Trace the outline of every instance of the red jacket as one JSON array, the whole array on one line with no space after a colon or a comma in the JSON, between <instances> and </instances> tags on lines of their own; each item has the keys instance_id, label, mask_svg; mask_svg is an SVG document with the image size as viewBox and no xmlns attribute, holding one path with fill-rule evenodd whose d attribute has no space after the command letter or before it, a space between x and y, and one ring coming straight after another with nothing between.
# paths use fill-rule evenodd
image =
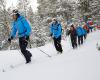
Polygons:
<instances>
[{"instance_id":1,"label":"red jacket","mask_svg":"<svg viewBox=\"0 0 100 80\"><path fill-rule=\"evenodd\" d=\"M91 21L89 21L89 25L93 25L93 22Z\"/></svg>"},{"instance_id":2,"label":"red jacket","mask_svg":"<svg viewBox=\"0 0 100 80\"><path fill-rule=\"evenodd\" d=\"M84 24L83 29L84 29L88 31L90 29L85 25Z\"/></svg>"}]
</instances>

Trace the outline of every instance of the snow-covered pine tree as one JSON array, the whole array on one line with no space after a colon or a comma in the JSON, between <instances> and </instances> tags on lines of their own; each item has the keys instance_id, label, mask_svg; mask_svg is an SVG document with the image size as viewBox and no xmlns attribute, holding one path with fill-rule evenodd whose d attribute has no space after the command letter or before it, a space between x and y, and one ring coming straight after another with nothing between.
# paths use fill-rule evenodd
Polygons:
<instances>
[{"instance_id":1,"label":"snow-covered pine tree","mask_svg":"<svg viewBox=\"0 0 100 80\"><path fill-rule=\"evenodd\" d=\"M42 34L39 34L43 36L40 38L44 39L42 38L44 37L45 40L48 41L50 40L50 37L47 36L51 33L49 32L50 26L49 28L50 24L50 23L52 19L52 17L57 17L59 21L66 21L69 17L70 15L72 18L73 14L73 10L74 12L73 6L74 8L73 3L74 2L67 0L37 0L38 4L39 4L38 9L38 15L40 16L38 22L37 20L38 26L37 28L36 26L37 30L40 30L38 31Z\"/></svg>"},{"instance_id":2,"label":"snow-covered pine tree","mask_svg":"<svg viewBox=\"0 0 100 80\"><path fill-rule=\"evenodd\" d=\"M8 45L4 45L4 44L7 39L9 35L9 29L10 31L9 26L10 21L9 20L9 14L6 9L6 0L0 0L0 49L4 48L7 49Z\"/></svg>"},{"instance_id":3,"label":"snow-covered pine tree","mask_svg":"<svg viewBox=\"0 0 100 80\"><path fill-rule=\"evenodd\" d=\"M30 5L30 0L18 0L17 8L26 18L27 16L27 15Z\"/></svg>"},{"instance_id":4,"label":"snow-covered pine tree","mask_svg":"<svg viewBox=\"0 0 100 80\"><path fill-rule=\"evenodd\" d=\"M78 8L79 9L81 14L84 15L86 13L90 15L96 15L100 14L99 12L100 10L100 0L78 0L78 5L79 3Z\"/></svg>"},{"instance_id":5,"label":"snow-covered pine tree","mask_svg":"<svg viewBox=\"0 0 100 80\"><path fill-rule=\"evenodd\" d=\"M72 3L74 2L67 0L37 0L39 5L38 8L38 12L41 17L46 17L44 16L53 17L61 16L65 19L69 17L70 15L71 17L71 13L73 12L73 7Z\"/></svg>"}]
</instances>

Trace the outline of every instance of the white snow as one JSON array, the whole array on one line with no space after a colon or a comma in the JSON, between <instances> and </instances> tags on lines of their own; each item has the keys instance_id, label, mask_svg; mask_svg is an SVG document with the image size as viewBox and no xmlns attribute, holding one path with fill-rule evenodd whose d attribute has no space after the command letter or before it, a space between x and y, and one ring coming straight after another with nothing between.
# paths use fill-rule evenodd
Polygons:
<instances>
[{"instance_id":1,"label":"white snow","mask_svg":"<svg viewBox=\"0 0 100 80\"><path fill-rule=\"evenodd\" d=\"M87 40L85 41L83 46L78 47L78 49L74 50L71 47L70 41L68 37L67 40L63 40L62 43L63 49L64 51L62 55L56 55L56 51L53 45L53 43L50 43L42 47L39 48L52 56L52 58L47 57L46 55L38 50L38 48L32 49L29 50L33 53L32 63L30 64L24 64L25 62L24 58L21 55L19 50L15 50L3 51L0 52L0 80L100 80L100 53L96 48L96 43L99 42L100 42L100 31L96 31L89 34ZM14 69L11 65L15 66L16 64L16 66ZM11 66L12 68L8 67Z\"/></svg>"}]
</instances>

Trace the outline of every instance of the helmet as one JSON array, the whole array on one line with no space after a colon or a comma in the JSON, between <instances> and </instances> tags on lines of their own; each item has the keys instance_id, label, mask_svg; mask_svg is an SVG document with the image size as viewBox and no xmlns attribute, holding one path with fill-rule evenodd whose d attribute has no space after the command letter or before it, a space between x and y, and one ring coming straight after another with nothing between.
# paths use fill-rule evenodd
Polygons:
<instances>
[{"instance_id":1,"label":"helmet","mask_svg":"<svg viewBox=\"0 0 100 80\"><path fill-rule=\"evenodd\" d=\"M19 14L18 10L16 9L13 10L11 15L14 15Z\"/></svg>"}]
</instances>

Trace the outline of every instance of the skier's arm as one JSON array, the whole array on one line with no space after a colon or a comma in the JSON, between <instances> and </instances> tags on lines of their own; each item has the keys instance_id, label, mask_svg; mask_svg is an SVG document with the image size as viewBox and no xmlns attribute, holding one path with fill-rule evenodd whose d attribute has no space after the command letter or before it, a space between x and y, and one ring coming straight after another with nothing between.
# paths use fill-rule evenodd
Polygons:
<instances>
[{"instance_id":1,"label":"skier's arm","mask_svg":"<svg viewBox=\"0 0 100 80\"><path fill-rule=\"evenodd\" d=\"M77 36L77 31L75 29L75 36Z\"/></svg>"},{"instance_id":2,"label":"skier's arm","mask_svg":"<svg viewBox=\"0 0 100 80\"><path fill-rule=\"evenodd\" d=\"M53 34L52 23L50 26L50 36L54 35Z\"/></svg>"},{"instance_id":3,"label":"skier's arm","mask_svg":"<svg viewBox=\"0 0 100 80\"><path fill-rule=\"evenodd\" d=\"M13 24L15 23L13 23L11 35L11 38L14 38L16 35L17 30L15 25Z\"/></svg>"}]
</instances>

